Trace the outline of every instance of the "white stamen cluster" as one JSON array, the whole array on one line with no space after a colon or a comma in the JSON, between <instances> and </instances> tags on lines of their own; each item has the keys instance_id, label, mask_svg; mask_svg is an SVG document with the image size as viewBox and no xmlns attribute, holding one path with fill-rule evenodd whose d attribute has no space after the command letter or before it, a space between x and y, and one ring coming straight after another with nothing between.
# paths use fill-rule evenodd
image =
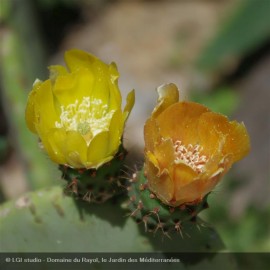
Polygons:
<instances>
[{"instance_id":1,"label":"white stamen cluster","mask_svg":"<svg viewBox=\"0 0 270 270\"><path fill-rule=\"evenodd\" d=\"M91 100L90 97L83 97L83 99L80 103L76 99L75 103L65 106L61 106L60 122L56 121L54 126L57 128L64 128L68 131L77 131L83 135L85 135L90 132L94 136L102 131L108 130L109 128L110 121L115 110L108 111L108 104L103 104L102 106L102 101L98 99Z\"/></svg>"},{"instance_id":2,"label":"white stamen cluster","mask_svg":"<svg viewBox=\"0 0 270 270\"><path fill-rule=\"evenodd\" d=\"M189 166L195 171L199 173L203 172L204 167L208 160L208 159L205 155L201 155L201 151L203 150L203 147L197 144L194 147L192 144L188 144L188 146L187 147L183 145L181 141L177 140L174 144L175 154L176 159L175 160L176 163L184 163Z\"/></svg>"}]
</instances>

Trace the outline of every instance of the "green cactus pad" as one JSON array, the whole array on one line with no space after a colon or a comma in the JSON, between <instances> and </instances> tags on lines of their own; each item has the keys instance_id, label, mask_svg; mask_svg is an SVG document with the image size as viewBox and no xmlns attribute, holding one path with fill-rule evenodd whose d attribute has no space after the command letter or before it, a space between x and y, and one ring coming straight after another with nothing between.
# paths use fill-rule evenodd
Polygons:
<instances>
[{"instance_id":1,"label":"green cactus pad","mask_svg":"<svg viewBox=\"0 0 270 270\"><path fill-rule=\"evenodd\" d=\"M145 231L152 232L156 232L160 230L165 234L169 236L171 232L179 232L182 236L182 230L183 222L190 221L196 223L198 213L207 208L208 208L207 199L207 194L202 201L196 204L185 204L175 207L169 206L162 203L148 188L147 181L142 170L134 175L130 181L130 185L128 188L129 201L127 205L131 211L130 215L136 219L137 223L143 223L145 227Z\"/></svg>"},{"instance_id":2,"label":"green cactus pad","mask_svg":"<svg viewBox=\"0 0 270 270\"><path fill-rule=\"evenodd\" d=\"M70 197L63 194L61 187L52 187L52 188L41 190L31 193L26 194L15 201L10 201L0 206L0 233L1 237L0 252L150 252L154 251L171 252L181 252L185 251L200 252L216 252L225 248L220 238L213 228L205 226L198 230L197 226L191 222L185 222L183 230L190 235L182 239L178 234L172 235L171 240L166 237L162 239L151 234L145 233L142 227L137 226L136 222L131 218L125 217L125 210L121 209L119 204L110 200L103 204L90 204Z\"/></svg>"},{"instance_id":3,"label":"green cactus pad","mask_svg":"<svg viewBox=\"0 0 270 270\"><path fill-rule=\"evenodd\" d=\"M62 172L62 178L68 182L65 189L66 194L74 196L76 198L89 202L102 203L115 195L119 194L124 190L121 183L122 176L123 172L122 170L124 159L127 153L125 149L121 146L118 152L112 160L104 164L97 169L74 169L60 164L59 168Z\"/></svg>"}]
</instances>

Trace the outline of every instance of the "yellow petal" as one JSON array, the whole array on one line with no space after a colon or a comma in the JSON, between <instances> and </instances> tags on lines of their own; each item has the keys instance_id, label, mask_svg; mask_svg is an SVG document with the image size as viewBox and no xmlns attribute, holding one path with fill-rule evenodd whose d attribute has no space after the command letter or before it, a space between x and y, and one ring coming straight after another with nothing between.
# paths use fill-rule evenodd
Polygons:
<instances>
[{"instance_id":1,"label":"yellow petal","mask_svg":"<svg viewBox=\"0 0 270 270\"><path fill-rule=\"evenodd\" d=\"M65 53L65 60L67 65L71 72L74 72L83 69L88 69L88 71L92 73L93 82L89 85L85 85L84 89L91 90L91 99L101 101L102 104L109 104L110 92L110 83L111 85L110 78L109 69L108 65L104 63L100 60L94 56L90 54L80 50L73 49Z\"/></svg>"},{"instance_id":2,"label":"yellow petal","mask_svg":"<svg viewBox=\"0 0 270 270\"><path fill-rule=\"evenodd\" d=\"M157 123L160 128L160 133L162 137L167 138L172 138L173 141L180 140L184 145L193 144L193 145L197 144L199 139L197 130L198 120L201 115L205 112L209 111L209 109L202 105L196 103L190 102L181 102L174 104L161 113L157 118Z\"/></svg>"},{"instance_id":3,"label":"yellow petal","mask_svg":"<svg viewBox=\"0 0 270 270\"><path fill-rule=\"evenodd\" d=\"M110 95L108 105L108 110L116 110L120 108L121 108L122 99L118 85L118 79L119 75L116 64L115 63L111 63L108 68L109 68L108 86L109 86L110 91Z\"/></svg>"},{"instance_id":4,"label":"yellow petal","mask_svg":"<svg viewBox=\"0 0 270 270\"><path fill-rule=\"evenodd\" d=\"M130 113L134 105L135 101L135 92L133 89L132 91L128 93L126 100L126 104L124 110L124 121L126 121L127 120Z\"/></svg>"},{"instance_id":5,"label":"yellow petal","mask_svg":"<svg viewBox=\"0 0 270 270\"><path fill-rule=\"evenodd\" d=\"M88 53L81 50L75 49L71 49L73 50L66 51L65 54L64 58L67 65L70 71L75 71L83 67L92 69L91 68L91 66L97 59L96 57Z\"/></svg>"},{"instance_id":6,"label":"yellow petal","mask_svg":"<svg viewBox=\"0 0 270 270\"><path fill-rule=\"evenodd\" d=\"M67 75L68 73L67 69L63 66L59 65L53 65L48 67L50 72L50 80L54 82L57 77L60 76Z\"/></svg>"},{"instance_id":7,"label":"yellow petal","mask_svg":"<svg viewBox=\"0 0 270 270\"><path fill-rule=\"evenodd\" d=\"M102 101L103 104L109 104L110 96L110 88L113 89L112 85L115 81L115 70L113 74L112 73L113 83L111 80L111 76L109 70L109 66L94 56L90 54L83 51L74 49L66 52L65 55L65 60L68 67L72 72L85 68L92 72L94 80L93 79L93 84L90 88L91 90L91 98ZM118 94L114 93L115 97ZM115 102L118 99L116 97ZM112 93L113 96L113 90ZM119 95L118 98L119 100ZM89 89L89 85L88 88Z\"/></svg>"},{"instance_id":8,"label":"yellow petal","mask_svg":"<svg viewBox=\"0 0 270 270\"><path fill-rule=\"evenodd\" d=\"M108 157L109 141L109 133L107 130L96 135L92 140L88 148L87 157L88 162L90 162L94 164L98 164L106 158Z\"/></svg>"},{"instance_id":9,"label":"yellow petal","mask_svg":"<svg viewBox=\"0 0 270 270\"><path fill-rule=\"evenodd\" d=\"M62 106L67 106L71 104L74 104L77 99L80 103L84 97L91 97L92 90L94 83L94 78L92 73L90 70L83 68L72 73L68 73L67 75L58 76L55 80L53 87L53 92L57 100L57 104L59 108Z\"/></svg>"},{"instance_id":10,"label":"yellow petal","mask_svg":"<svg viewBox=\"0 0 270 270\"><path fill-rule=\"evenodd\" d=\"M84 139L78 132L74 131L67 131L66 134L65 145L66 157L68 164L75 168L82 168L87 161L87 145Z\"/></svg>"},{"instance_id":11,"label":"yellow petal","mask_svg":"<svg viewBox=\"0 0 270 270\"><path fill-rule=\"evenodd\" d=\"M36 87L34 83L33 90L29 93L28 98L25 114L26 123L28 128L29 128L31 132L36 133L37 133L35 125L36 125L37 120L35 112L35 107L36 89L37 85L36 83Z\"/></svg>"},{"instance_id":12,"label":"yellow petal","mask_svg":"<svg viewBox=\"0 0 270 270\"><path fill-rule=\"evenodd\" d=\"M85 141L81 135L77 132L73 131L66 131L62 128L57 130L56 128L51 130L48 134L48 138L46 140L48 141L49 147L47 151L49 150L49 154L51 158L58 163L63 164L67 164L74 168L80 168L84 167L84 164L87 160L87 146Z\"/></svg>"},{"instance_id":13,"label":"yellow petal","mask_svg":"<svg viewBox=\"0 0 270 270\"><path fill-rule=\"evenodd\" d=\"M173 104L178 102L179 100L179 91L176 85L172 83L168 84L165 84L158 87L157 90L159 96L158 99L158 103L153 111L152 116L153 117L155 118L162 112L167 108Z\"/></svg>"},{"instance_id":14,"label":"yellow petal","mask_svg":"<svg viewBox=\"0 0 270 270\"><path fill-rule=\"evenodd\" d=\"M109 130L109 140L108 153L110 153L112 155L116 153L117 152L120 145L123 131L124 124L123 117L121 110L120 109L115 112L114 113L111 120Z\"/></svg>"},{"instance_id":15,"label":"yellow petal","mask_svg":"<svg viewBox=\"0 0 270 270\"><path fill-rule=\"evenodd\" d=\"M37 120L36 124L36 128L46 133L50 129L55 127L55 123L58 119L58 117L56 113L54 104L54 100L51 88L51 82L48 80L38 85L36 89L35 100L35 116Z\"/></svg>"},{"instance_id":16,"label":"yellow petal","mask_svg":"<svg viewBox=\"0 0 270 270\"><path fill-rule=\"evenodd\" d=\"M52 160L59 164L67 164L66 156L65 145L66 132L62 129L58 129L54 128L56 129L51 129L46 135L42 133L41 134L41 139L48 154Z\"/></svg>"}]
</instances>

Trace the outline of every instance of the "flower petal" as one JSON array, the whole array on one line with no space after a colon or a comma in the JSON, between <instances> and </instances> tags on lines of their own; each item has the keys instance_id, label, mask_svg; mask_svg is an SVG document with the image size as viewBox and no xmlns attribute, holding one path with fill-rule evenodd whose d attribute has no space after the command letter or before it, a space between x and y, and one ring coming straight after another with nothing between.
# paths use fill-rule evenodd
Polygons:
<instances>
[{"instance_id":1,"label":"flower petal","mask_svg":"<svg viewBox=\"0 0 270 270\"><path fill-rule=\"evenodd\" d=\"M108 153L110 153L112 155L116 153L117 152L120 145L123 131L124 124L122 111L120 109L115 112L114 113L111 120L109 130L109 140Z\"/></svg>"},{"instance_id":2,"label":"flower petal","mask_svg":"<svg viewBox=\"0 0 270 270\"><path fill-rule=\"evenodd\" d=\"M210 112L206 112L201 115L198 122L198 127L197 131L199 136L199 143L202 148L203 148L201 152L203 154L210 158L218 153L219 153L221 159L222 154L221 150L223 147L226 139L224 135L220 132L217 132L216 125L217 124L211 121L211 117L214 113Z\"/></svg>"},{"instance_id":3,"label":"flower petal","mask_svg":"<svg viewBox=\"0 0 270 270\"><path fill-rule=\"evenodd\" d=\"M132 109L134 105L135 101L135 91L133 90L129 92L126 99L126 104L123 112L124 114L124 121L126 121L127 120Z\"/></svg>"},{"instance_id":4,"label":"flower petal","mask_svg":"<svg viewBox=\"0 0 270 270\"><path fill-rule=\"evenodd\" d=\"M145 167L145 171L147 178L149 187L152 192L157 195L157 197L165 203L166 203L170 202L173 197L174 193L174 186L173 181L170 176L168 171L163 171L163 173L159 174L159 168L151 162L149 158L146 160Z\"/></svg>"},{"instance_id":5,"label":"flower petal","mask_svg":"<svg viewBox=\"0 0 270 270\"><path fill-rule=\"evenodd\" d=\"M146 122L144 128L144 132L145 148L148 152L148 150L153 152L156 144L160 143L161 139L159 128L155 119L151 117Z\"/></svg>"},{"instance_id":6,"label":"flower petal","mask_svg":"<svg viewBox=\"0 0 270 270\"><path fill-rule=\"evenodd\" d=\"M153 117L155 118L162 112L167 108L173 104L178 102L179 100L179 91L176 85L172 83L168 84L165 84L158 87L157 90L159 96L158 99L158 103L153 111L152 116Z\"/></svg>"},{"instance_id":7,"label":"flower petal","mask_svg":"<svg viewBox=\"0 0 270 270\"><path fill-rule=\"evenodd\" d=\"M164 111L157 117L157 121L162 137L167 138L172 138L173 141L179 140L185 145L192 144L194 145L198 143L199 139L197 131L197 126L199 117L206 112L210 110L202 105L196 103L190 102L181 102L173 105L168 108Z\"/></svg>"},{"instance_id":8,"label":"flower petal","mask_svg":"<svg viewBox=\"0 0 270 270\"><path fill-rule=\"evenodd\" d=\"M93 74L89 69L82 68L74 72L59 76L56 78L53 84L53 92L57 100L58 109L62 106L67 106L71 104L74 104L77 99L80 103L84 97L91 97L92 88L94 84L94 79Z\"/></svg>"},{"instance_id":9,"label":"flower petal","mask_svg":"<svg viewBox=\"0 0 270 270\"><path fill-rule=\"evenodd\" d=\"M110 91L110 95L108 105L108 110L116 110L120 108L121 108L122 99L118 85L118 81L119 73L117 69L117 67L115 63L111 63L108 68L109 68L109 73L108 84Z\"/></svg>"},{"instance_id":10,"label":"flower petal","mask_svg":"<svg viewBox=\"0 0 270 270\"><path fill-rule=\"evenodd\" d=\"M50 79L51 81L55 81L55 79L59 76L67 75L68 73L67 69L63 66L59 65L52 65L50 66L49 67L50 75Z\"/></svg>"},{"instance_id":11,"label":"flower petal","mask_svg":"<svg viewBox=\"0 0 270 270\"><path fill-rule=\"evenodd\" d=\"M189 184L197 178L198 178L198 173L197 173L189 166L183 163L179 163L174 165L173 176L173 178L175 182L175 196L177 199L177 195L181 189L185 186Z\"/></svg>"},{"instance_id":12,"label":"flower petal","mask_svg":"<svg viewBox=\"0 0 270 270\"><path fill-rule=\"evenodd\" d=\"M43 139L43 141L47 141L49 145L46 150L50 152L49 154L52 159L58 163L63 164L67 164L75 168L82 168L87 161L87 154L86 156L87 147L86 143L82 136L78 132L72 131L65 131L63 128L59 129L56 128L49 131L47 139Z\"/></svg>"},{"instance_id":13,"label":"flower petal","mask_svg":"<svg viewBox=\"0 0 270 270\"><path fill-rule=\"evenodd\" d=\"M228 157L222 160L219 165L219 169L214 170L210 176L208 171L203 175L201 175L186 185L181 188L179 188L177 193L175 193L175 198L178 206L179 205L185 203L190 203L195 201L200 200L207 194L214 189L214 188L222 178L223 175L227 172L230 167L232 162L231 161L230 156L228 156Z\"/></svg>"},{"instance_id":14,"label":"flower petal","mask_svg":"<svg viewBox=\"0 0 270 270\"><path fill-rule=\"evenodd\" d=\"M75 168L83 168L85 163L87 162L87 147L86 142L82 136L78 132L74 131L67 131L66 134L65 145L66 157L68 164Z\"/></svg>"},{"instance_id":15,"label":"flower petal","mask_svg":"<svg viewBox=\"0 0 270 270\"><path fill-rule=\"evenodd\" d=\"M69 68L70 71L76 71L77 69L81 69L82 67L89 68L91 69L91 65L97 60L97 58L91 54L88 53L81 50L76 49L72 49L65 52L64 58L68 68Z\"/></svg>"},{"instance_id":16,"label":"flower petal","mask_svg":"<svg viewBox=\"0 0 270 270\"><path fill-rule=\"evenodd\" d=\"M94 167L94 164L98 164L106 158L108 157L109 141L109 131L105 131L98 134L93 138L88 147L87 158L88 162L92 163Z\"/></svg>"},{"instance_id":17,"label":"flower petal","mask_svg":"<svg viewBox=\"0 0 270 270\"><path fill-rule=\"evenodd\" d=\"M91 83L87 85L86 83L82 88L89 92L91 88L91 100L96 100L101 101L102 104L109 104L110 96L110 87L112 83L109 79L110 78L109 67L108 65L104 63L96 57L90 54L80 50L73 49L65 53L65 60L67 65L71 72L74 72L83 69L88 69L88 74L92 73L91 78Z\"/></svg>"},{"instance_id":18,"label":"flower petal","mask_svg":"<svg viewBox=\"0 0 270 270\"><path fill-rule=\"evenodd\" d=\"M158 161L161 172L165 169L170 167L174 162L175 158L174 147L173 143L171 139L165 139L160 142L162 143L157 144L154 150L154 155Z\"/></svg>"},{"instance_id":19,"label":"flower petal","mask_svg":"<svg viewBox=\"0 0 270 270\"><path fill-rule=\"evenodd\" d=\"M36 123L36 129L38 129L42 132L43 132L47 133L49 129L53 128L55 127L55 123L58 119L55 108L53 95L51 89L51 84L49 80L46 80L46 81L39 84L38 85L36 89L35 102L35 116L37 120Z\"/></svg>"},{"instance_id":20,"label":"flower petal","mask_svg":"<svg viewBox=\"0 0 270 270\"><path fill-rule=\"evenodd\" d=\"M37 133L35 125L36 125L38 118L37 120L37 116L35 112L35 106L36 92L38 88L42 82L40 81L36 81L33 86L33 88L31 92L29 93L28 98L25 114L26 123L31 132L36 133Z\"/></svg>"},{"instance_id":21,"label":"flower petal","mask_svg":"<svg viewBox=\"0 0 270 270\"><path fill-rule=\"evenodd\" d=\"M51 159L59 164L67 164L65 145L66 134L65 130L61 129L58 129L54 128L56 129L51 129L47 134L46 136L42 135L41 139Z\"/></svg>"},{"instance_id":22,"label":"flower petal","mask_svg":"<svg viewBox=\"0 0 270 270\"><path fill-rule=\"evenodd\" d=\"M206 136L202 140L202 144L205 145L205 148L212 148L217 147L219 141L224 141L222 151L223 156L229 154L233 154L233 162L237 161L247 155L250 150L250 140L246 129L243 123L239 123L235 121L229 122L228 118L220 114L210 112L202 115L202 122L200 134L205 134L206 130L210 136Z\"/></svg>"}]
</instances>

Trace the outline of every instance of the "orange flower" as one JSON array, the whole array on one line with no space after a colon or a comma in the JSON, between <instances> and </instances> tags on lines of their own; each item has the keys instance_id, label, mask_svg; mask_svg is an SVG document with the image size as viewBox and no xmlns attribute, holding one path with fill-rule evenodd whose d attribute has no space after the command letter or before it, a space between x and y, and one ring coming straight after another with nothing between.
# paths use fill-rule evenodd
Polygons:
<instances>
[{"instance_id":1,"label":"orange flower","mask_svg":"<svg viewBox=\"0 0 270 270\"><path fill-rule=\"evenodd\" d=\"M179 93L177 88L174 84L162 85L157 89L159 96L158 103L151 116L147 121L144 128L145 148L145 175L148 180L148 184L151 191L162 201L166 204L173 206L177 206L186 203L194 203L200 200L215 187L222 177L229 169L233 163L243 158L250 151L250 143L247 131L243 123L239 123L235 121L229 121L228 118L220 114L212 112L205 106L192 102L179 102Z\"/></svg>"}]
</instances>

